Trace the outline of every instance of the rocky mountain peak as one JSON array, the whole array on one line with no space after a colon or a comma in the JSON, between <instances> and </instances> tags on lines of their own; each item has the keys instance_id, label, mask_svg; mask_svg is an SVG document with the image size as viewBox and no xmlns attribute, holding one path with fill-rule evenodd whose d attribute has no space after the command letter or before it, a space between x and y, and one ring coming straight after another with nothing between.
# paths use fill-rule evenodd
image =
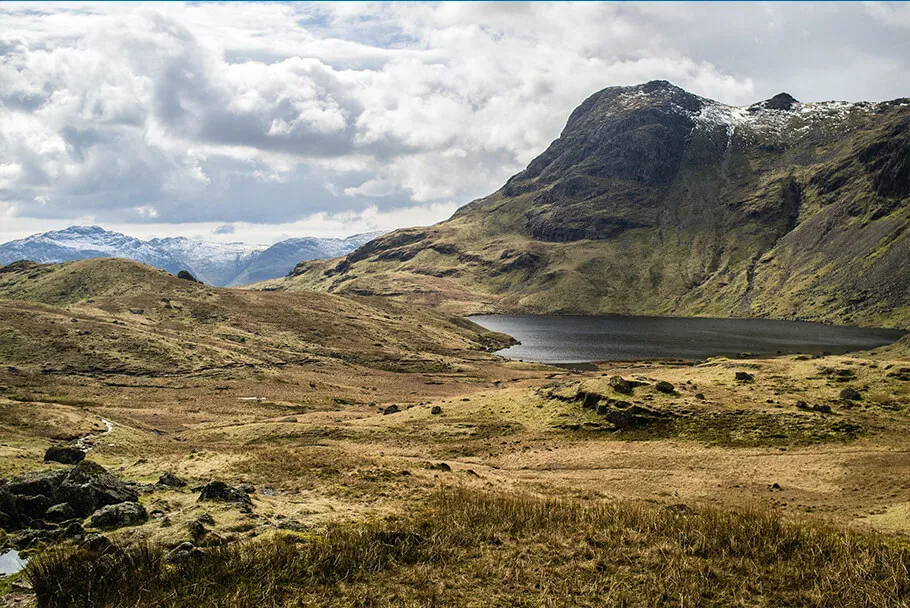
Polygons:
<instances>
[{"instance_id":1,"label":"rocky mountain peak","mask_svg":"<svg viewBox=\"0 0 910 608\"><path fill-rule=\"evenodd\" d=\"M749 111L758 111L762 109L771 110L791 111L799 104L798 100L786 92L782 92L769 99L756 103L749 107Z\"/></svg>"}]
</instances>

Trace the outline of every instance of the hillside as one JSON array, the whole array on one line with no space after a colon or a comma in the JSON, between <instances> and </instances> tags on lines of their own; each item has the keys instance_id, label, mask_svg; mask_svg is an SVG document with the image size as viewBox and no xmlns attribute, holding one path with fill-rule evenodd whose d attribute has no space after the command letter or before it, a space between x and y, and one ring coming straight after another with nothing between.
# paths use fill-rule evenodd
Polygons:
<instances>
[{"instance_id":1,"label":"hillside","mask_svg":"<svg viewBox=\"0 0 910 608\"><path fill-rule=\"evenodd\" d=\"M302 260L336 257L347 253L382 233L378 232L354 235L344 239L307 237L286 239L268 247L239 242L220 243L182 237L157 238L146 241L96 226L72 226L63 230L51 231L0 244L0 264L8 264L22 259L40 263L55 263L100 257L116 257L129 259L153 266L175 274L181 270L187 270L204 283L221 286L255 282L284 276Z\"/></svg>"},{"instance_id":2,"label":"hillside","mask_svg":"<svg viewBox=\"0 0 910 608\"><path fill-rule=\"evenodd\" d=\"M51 265L22 262L0 267L0 360L2 364L51 373L109 373L151 375L187 373L220 367L253 366L274 367L291 363L343 361L384 369L429 366L446 367L445 359L479 351L500 343L500 338L467 321L429 312L413 312L392 301L355 299L325 294L282 294L214 288L178 278L160 270L134 262L111 258L101 258Z\"/></svg>"},{"instance_id":3,"label":"hillside","mask_svg":"<svg viewBox=\"0 0 910 608\"><path fill-rule=\"evenodd\" d=\"M849 324L910 325L910 231L910 100L875 103L800 103L785 93L748 107L733 107L693 95L662 80L632 87L611 87L594 94L573 112L558 140L495 193L462 207L451 219L430 227L399 230L374 240L342 259L300 263L291 277L270 282L261 287L291 291L313 289L342 294L381 295L437 306L453 312L607 313L810 319Z\"/></svg>"}]
</instances>

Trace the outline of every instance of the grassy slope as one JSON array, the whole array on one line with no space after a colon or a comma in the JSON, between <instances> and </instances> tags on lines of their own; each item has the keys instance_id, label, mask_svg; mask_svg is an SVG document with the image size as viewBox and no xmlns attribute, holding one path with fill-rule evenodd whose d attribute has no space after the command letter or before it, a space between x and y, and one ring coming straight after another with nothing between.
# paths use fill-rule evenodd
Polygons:
<instances>
[{"instance_id":1,"label":"grassy slope","mask_svg":"<svg viewBox=\"0 0 910 608\"><path fill-rule=\"evenodd\" d=\"M336 359L380 367L447 366L446 359L498 344L501 338L465 321L427 311L413 311L398 303L379 299L367 300L312 293L287 294L219 289L179 279L161 271L126 260L94 259L57 265L0 267L0 360L7 365L42 367L47 371L76 371L94 373L172 374L228 366L257 365L273 366L308 360Z\"/></svg>"}]
</instances>

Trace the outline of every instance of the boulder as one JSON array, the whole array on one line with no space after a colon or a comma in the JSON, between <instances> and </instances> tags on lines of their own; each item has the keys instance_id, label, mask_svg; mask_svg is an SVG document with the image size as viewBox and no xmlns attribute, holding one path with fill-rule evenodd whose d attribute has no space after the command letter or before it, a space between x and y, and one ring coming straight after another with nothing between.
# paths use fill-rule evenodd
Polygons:
<instances>
[{"instance_id":1,"label":"boulder","mask_svg":"<svg viewBox=\"0 0 910 608\"><path fill-rule=\"evenodd\" d=\"M633 390L632 384L620 376L614 376L609 379L610 386L617 392L624 394L632 394Z\"/></svg>"},{"instance_id":2,"label":"boulder","mask_svg":"<svg viewBox=\"0 0 910 608\"><path fill-rule=\"evenodd\" d=\"M431 408L431 414L434 415L438 415L442 413L442 409L440 406L436 405Z\"/></svg>"},{"instance_id":3,"label":"boulder","mask_svg":"<svg viewBox=\"0 0 910 608\"><path fill-rule=\"evenodd\" d=\"M75 465L85 459L85 451L75 447L56 446L50 448L45 452L44 459L45 462L56 462L71 465Z\"/></svg>"},{"instance_id":4,"label":"boulder","mask_svg":"<svg viewBox=\"0 0 910 608\"><path fill-rule=\"evenodd\" d=\"M74 519L77 517L75 512L71 505L65 502L62 502L54 505L47 509L43 519L54 522L61 522Z\"/></svg>"},{"instance_id":5,"label":"boulder","mask_svg":"<svg viewBox=\"0 0 910 608\"><path fill-rule=\"evenodd\" d=\"M832 409L831 409L830 405L825 404L819 405L817 404L812 406L812 409L817 412L828 414L832 413Z\"/></svg>"},{"instance_id":6,"label":"boulder","mask_svg":"<svg viewBox=\"0 0 910 608\"><path fill-rule=\"evenodd\" d=\"M10 532L33 526L33 520L41 520L44 516L44 511L54 503L56 491L61 481L68 473L64 470L45 471L31 472L0 482L0 528Z\"/></svg>"},{"instance_id":7,"label":"boulder","mask_svg":"<svg viewBox=\"0 0 910 608\"><path fill-rule=\"evenodd\" d=\"M84 517L96 511L102 507L127 502L138 502L138 492L116 477L108 472L100 465L88 460L84 460L70 470L57 489L56 498L69 503L80 517Z\"/></svg>"},{"instance_id":8,"label":"boulder","mask_svg":"<svg viewBox=\"0 0 910 608\"><path fill-rule=\"evenodd\" d=\"M179 488L187 486L187 482L181 478L169 472L164 472L159 478L155 485L160 487Z\"/></svg>"},{"instance_id":9,"label":"boulder","mask_svg":"<svg viewBox=\"0 0 910 608\"><path fill-rule=\"evenodd\" d=\"M7 489L0 487L0 529L8 531L16 530L20 528L24 525L23 518L18 512L16 505L16 496L10 493Z\"/></svg>"},{"instance_id":10,"label":"boulder","mask_svg":"<svg viewBox=\"0 0 910 608\"><path fill-rule=\"evenodd\" d=\"M735 374L735 378L737 381L750 382L754 380L754 376L748 372L740 371L736 371Z\"/></svg>"},{"instance_id":11,"label":"boulder","mask_svg":"<svg viewBox=\"0 0 910 608\"><path fill-rule=\"evenodd\" d=\"M392 404L382 410L382 415L387 415L397 413L401 410L399 408L396 404Z\"/></svg>"},{"instance_id":12,"label":"boulder","mask_svg":"<svg viewBox=\"0 0 910 608\"><path fill-rule=\"evenodd\" d=\"M181 270L176 274L177 278L186 280L197 283L202 283L192 275L189 271L185 270Z\"/></svg>"},{"instance_id":13,"label":"boulder","mask_svg":"<svg viewBox=\"0 0 910 608\"><path fill-rule=\"evenodd\" d=\"M144 483L132 480L128 480L124 482L127 486L135 491L140 494L149 494L153 492L158 489L155 485L151 484Z\"/></svg>"},{"instance_id":14,"label":"boulder","mask_svg":"<svg viewBox=\"0 0 910 608\"><path fill-rule=\"evenodd\" d=\"M662 393L668 394L672 394L675 390L674 385L666 381L659 381L655 386L656 390Z\"/></svg>"},{"instance_id":15,"label":"boulder","mask_svg":"<svg viewBox=\"0 0 910 608\"><path fill-rule=\"evenodd\" d=\"M252 494L256 492L255 486L251 483L247 482L243 482L236 487L247 494Z\"/></svg>"},{"instance_id":16,"label":"boulder","mask_svg":"<svg viewBox=\"0 0 910 608\"><path fill-rule=\"evenodd\" d=\"M251 506L252 502L248 494L242 490L231 486L221 481L211 481L201 489L198 501L216 501L234 503L246 506Z\"/></svg>"},{"instance_id":17,"label":"boulder","mask_svg":"<svg viewBox=\"0 0 910 608\"><path fill-rule=\"evenodd\" d=\"M43 519L47 510L53 503L50 497L43 495L29 496L15 495L16 507L16 511L20 514L32 519Z\"/></svg>"},{"instance_id":18,"label":"boulder","mask_svg":"<svg viewBox=\"0 0 910 608\"><path fill-rule=\"evenodd\" d=\"M166 557L166 561L170 563L180 562L188 558L196 558L202 556L203 552L195 546L192 542L187 541L180 544L170 551Z\"/></svg>"},{"instance_id":19,"label":"boulder","mask_svg":"<svg viewBox=\"0 0 910 608\"><path fill-rule=\"evenodd\" d=\"M56 490L68 474L67 470L51 470L26 473L11 479L4 483L1 487L5 488L11 494L30 496L34 496L41 495L51 497L55 494Z\"/></svg>"},{"instance_id":20,"label":"boulder","mask_svg":"<svg viewBox=\"0 0 910 608\"><path fill-rule=\"evenodd\" d=\"M118 504L107 505L94 512L91 517L90 526L96 528L111 529L134 525L139 525L147 521L148 515L145 507L137 502L123 502Z\"/></svg>"},{"instance_id":21,"label":"boulder","mask_svg":"<svg viewBox=\"0 0 910 608\"><path fill-rule=\"evenodd\" d=\"M862 395L854 389L850 388L844 388L840 393L840 398L849 401L858 401L862 399Z\"/></svg>"}]
</instances>

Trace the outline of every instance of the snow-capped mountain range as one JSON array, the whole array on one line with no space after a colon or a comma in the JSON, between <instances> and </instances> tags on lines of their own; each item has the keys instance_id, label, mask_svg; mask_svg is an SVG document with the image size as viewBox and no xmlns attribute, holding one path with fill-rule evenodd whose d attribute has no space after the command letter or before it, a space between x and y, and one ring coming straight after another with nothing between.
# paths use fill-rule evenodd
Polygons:
<instances>
[{"instance_id":1,"label":"snow-capped mountain range","mask_svg":"<svg viewBox=\"0 0 910 608\"><path fill-rule=\"evenodd\" d=\"M354 235L343 239L306 237L288 239L267 247L237 242L227 243L210 242L182 237L158 238L146 241L96 226L73 226L63 230L41 233L0 245L0 265L23 259L41 263L54 263L96 257L117 257L131 259L175 273L186 269L204 283L219 286L240 285L285 276L299 261L342 256L383 233L376 232Z\"/></svg>"}]
</instances>

